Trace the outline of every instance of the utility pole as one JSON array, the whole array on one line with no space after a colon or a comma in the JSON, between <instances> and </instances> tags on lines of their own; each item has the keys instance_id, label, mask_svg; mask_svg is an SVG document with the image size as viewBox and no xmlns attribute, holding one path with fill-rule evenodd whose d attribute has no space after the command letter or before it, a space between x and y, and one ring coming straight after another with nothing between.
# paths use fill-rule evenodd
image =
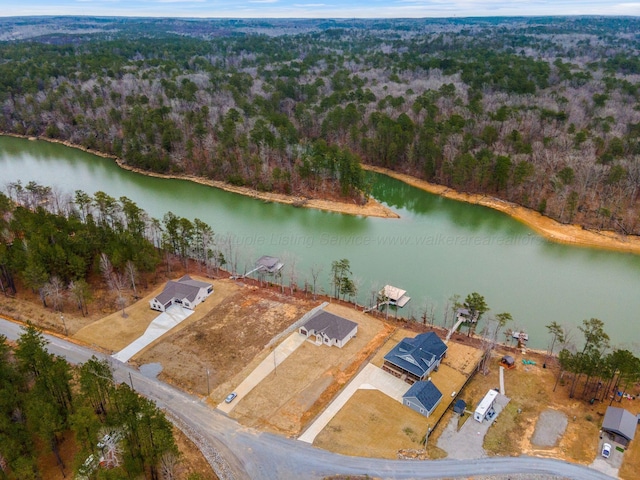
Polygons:
<instances>
[{"instance_id":1,"label":"utility pole","mask_svg":"<svg viewBox=\"0 0 640 480\"><path fill-rule=\"evenodd\" d=\"M61 312L60 317L60 318L64 328L64 332L65 336L68 336L68 332L66 324L64 318L63 314Z\"/></svg>"}]
</instances>

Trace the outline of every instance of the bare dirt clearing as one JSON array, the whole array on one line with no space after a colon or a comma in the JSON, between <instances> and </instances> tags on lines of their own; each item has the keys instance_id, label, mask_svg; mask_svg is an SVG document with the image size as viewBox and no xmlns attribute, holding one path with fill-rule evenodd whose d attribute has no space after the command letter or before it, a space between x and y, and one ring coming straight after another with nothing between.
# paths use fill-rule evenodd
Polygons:
<instances>
[{"instance_id":1,"label":"bare dirt clearing","mask_svg":"<svg viewBox=\"0 0 640 480\"><path fill-rule=\"evenodd\" d=\"M231 415L242 423L282 434L293 435L300 433L304 426L323 409L339 389L355 375L366 358L374 353L391 332L393 328L369 316L343 306L330 304L325 310L357 322L358 326L357 336L349 341L343 348L331 347L305 342L295 351L245 397L241 399ZM225 391L233 389L230 384Z\"/></svg>"},{"instance_id":2,"label":"bare dirt clearing","mask_svg":"<svg viewBox=\"0 0 640 480\"><path fill-rule=\"evenodd\" d=\"M201 395L207 395L208 391L217 392L212 396L220 402L227 394L218 387L226 382L233 382L233 377L244 378L246 370L256 359L271 339L284 330L309 310L321 302L308 299L293 298L272 289L263 289L226 279L214 281L214 293L196 309L196 313L190 317L174 331L169 332L133 359L137 364L160 363L163 368L160 379L174 384L188 391ZM197 314L199 318L193 319Z\"/></svg>"}]
</instances>

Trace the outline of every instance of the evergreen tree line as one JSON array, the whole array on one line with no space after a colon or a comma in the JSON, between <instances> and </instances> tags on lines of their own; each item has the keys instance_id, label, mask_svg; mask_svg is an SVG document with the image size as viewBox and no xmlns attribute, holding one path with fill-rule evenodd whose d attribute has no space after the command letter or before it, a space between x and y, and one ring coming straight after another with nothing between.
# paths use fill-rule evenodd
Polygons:
<instances>
[{"instance_id":1,"label":"evergreen tree line","mask_svg":"<svg viewBox=\"0 0 640 480\"><path fill-rule=\"evenodd\" d=\"M109 364L94 357L78 368L72 367L61 357L48 353L46 349L47 341L35 327L27 325L14 348L8 345L4 336L0 336L0 479L35 480L44 478L38 464L42 456L52 453L63 476L76 474L76 478L95 479L117 479L128 478L169 479L177 466L178 453L171 424L153 402L141 397L126 384L115 385ZM75 437L77 451L71 463L61 457L61 444L70 441L70 434Z\"/></svg>"},{"instance_id":2,"label":"evergreen tree line","mask_svg":"<svg viewBox=\"0 0 640 480\"><path fill-rule=\"evenodd\" d=\"M583 348L569 347L565 344L558 354L560 369L554 390L560 381L564 381L565 373L569 373L569 395L572 399L576 394L590 400L609 401L610 406L614 400L621 402L628 389L640 381L640 359L632 352L626 349L616 348L611 349L609 336L604 329L604 322L596 318L592 318L588 320L583 320L582 325L578 327L584 338ZM565 340L565 331L554 322L546 327L553 336L551 352L556 341L562 344ZM578 387L582 381L584 386L581 391Z\"/></svg>"},{"instance_id":3,"label":"evergreen tree line","mask_svg":"<svg viewBox=\"0 0 640 480\"><path fill-rule=\"evenodd\" d=\"M248 25L196 20L183 35L168 33L167 26L141 21L137 37L131 23L118 24L108 37L101 33L0 43L0 127L3 131L67 141L122 158L127 164L151 171L194 174L260 190L312 196L344 196L364 201L369 192L360 161L397 170L465 191L491 194L537 210L559 221L640 234L640 129L637 40L632 34L639 29L638 19L558 19L436 21L348 22L341 29L333 22L320 25L268 22L259 26L273 35L255 34Z\"/></svg>"},{"instance_id":4,"label":"evergreen tree line","mask_svg":"<svg viewBox=\"0 0 640 480\"><path fill-rule=\"evenodd\" d=\"M16 294L16 278L20 279L23 285L38 293L44 306L61 312L66 302L72 303L85 314L92 295L90 285L93 278L101 276L121 307L126 303L125 292L132 292L136 297L138 282L145 282L148 275L154 273L162 258L162 254L179 256L185 263L189 257L203 262L213 255L211 248L214 238L213 229L199 219L192 221L169 212L160 220L151 218L131 200L124 196L117 200L103 192L97 192L92 196L78 189L72 197L55 192L52 188L30 182L25 186L17 182L7 186L7 195L0 192L0 286L5 295ZM223 256L219 254L216 258L219 262Z\"/></svg>"}]
</instances>

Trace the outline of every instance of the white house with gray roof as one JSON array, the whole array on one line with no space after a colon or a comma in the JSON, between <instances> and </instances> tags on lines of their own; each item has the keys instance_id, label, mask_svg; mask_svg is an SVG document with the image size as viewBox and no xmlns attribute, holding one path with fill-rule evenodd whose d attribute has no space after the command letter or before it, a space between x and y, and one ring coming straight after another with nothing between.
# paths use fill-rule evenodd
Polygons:
<instances>
[{"instance_id":1,"label":"white house with gray roof","mask_svg":"<svg viewBox=\"0 0 640 480\"><path fill-rule=\"evenodd\" d=\"M193 311L196 306L204 301L207 297L213 293L213 284L207 283L192 279L190 276L186 275L175 281L168 281L161 293L150 301L150 307L155 310L163 312L172 305L178 304Z\"/></svg>"},{"instance_id":2,"label":"white house with gray roof","mask_svg":"<svg viewBox=\"0 0 640 480\"><path fill-rule=\"evenodd\" d=\"M321 310L299 328L299 332L307 338L314 337L314 341L316 345L326 344L325 345L342 347L352 338L356 336L358 324L354 322L328 312Z\"/></svg>"}]
</instances>

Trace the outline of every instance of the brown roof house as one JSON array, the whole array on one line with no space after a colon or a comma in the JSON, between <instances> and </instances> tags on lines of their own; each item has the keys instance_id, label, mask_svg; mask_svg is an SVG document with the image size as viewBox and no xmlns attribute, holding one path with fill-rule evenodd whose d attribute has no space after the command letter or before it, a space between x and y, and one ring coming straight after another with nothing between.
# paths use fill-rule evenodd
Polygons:
<instances>
[{"instance_id":1,"label":"brown roof house","mask_svg":"<svg viewBox=\"0 0 640 480\"><path fill-rule=\"evenodd\" d=\"M213 285L208 283L195 280L186 275L175 281L168 281L161 293L150 301L150 307L155 310L163 312L172 305L178 304L193 311L196 306L204 301L207 297L213 293Z\"/></svg>"},{"instance_id":2,"label":"brown roof house","mask_svg":"<svg viewBox=\"0 0 640 480\"><path fill-rule=\"evenodd\" d=\"M637 416L622 408L608 406L603 420L602 431L606 433L612 441L620 444L626 448L629 444L632 439L633 440L638 422Z\"/></svg>"},{"instance_id":3,"label":"brown roof house","mask_svg":"<svg viewBox=\"0 0 640 480\"><path fill-rule=\"evenodd\" d=\"M321 310L313 316L303 325L299 328L299 332L307 338L315 337L315 344L319 345L323 344L331 346L337 346L341 348L352 338L356 336L358 324L354 322L322 310Z\"/></svg>"}]
</instances>

